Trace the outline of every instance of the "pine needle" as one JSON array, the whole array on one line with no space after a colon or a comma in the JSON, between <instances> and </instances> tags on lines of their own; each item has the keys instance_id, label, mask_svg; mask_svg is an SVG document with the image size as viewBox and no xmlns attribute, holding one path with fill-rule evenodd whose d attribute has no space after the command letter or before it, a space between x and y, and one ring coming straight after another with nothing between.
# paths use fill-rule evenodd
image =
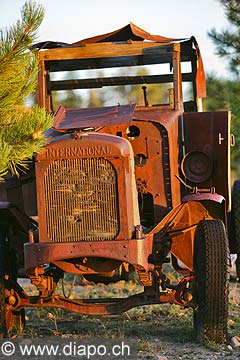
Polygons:
<instances>
[{"instance_id":1,"label":"pine needle","mask_svg":"<svg viewBox=\"0 0 240 360\"><path fill-rule=\"evenodd\" d=\"M30 110L25 107L25 101L27 97L35 91L37 84L38 62L35 50L31 50L32 42L36 40L38 29L42 22L44 15L43 7L31 1L27 1L24 5L21 12L22 18L9 28L0 30L0 181L4 180L4 177L8 171L13 175L19 175L19 171L27 169L29 161L35 153L40 152L46 140L44 136L44 131L50 127L52 123L52 117L45 110L35 106Z\"/></svg>"}]
</instances>

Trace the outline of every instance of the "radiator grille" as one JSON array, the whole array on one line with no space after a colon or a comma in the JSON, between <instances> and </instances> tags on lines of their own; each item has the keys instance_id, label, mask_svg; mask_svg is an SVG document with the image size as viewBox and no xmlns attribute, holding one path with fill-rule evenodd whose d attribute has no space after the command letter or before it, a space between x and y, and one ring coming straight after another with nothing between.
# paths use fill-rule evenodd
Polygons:
<instances>
[{"instance_id":1,"label":"radiator grille","mask_svg":"<svg viewBox=\"0 0 240 360\"><path fill-rule=\"evenodd\" d=\"M119 230L118 202L117 195L117 178L115 170L112 164L104 158L80 158L75 159L66 159L56 160L49 165L44 174L45 199L47 232L51 241L56 242L111 240L115 238Z\"/></svg>"}]
</instances>

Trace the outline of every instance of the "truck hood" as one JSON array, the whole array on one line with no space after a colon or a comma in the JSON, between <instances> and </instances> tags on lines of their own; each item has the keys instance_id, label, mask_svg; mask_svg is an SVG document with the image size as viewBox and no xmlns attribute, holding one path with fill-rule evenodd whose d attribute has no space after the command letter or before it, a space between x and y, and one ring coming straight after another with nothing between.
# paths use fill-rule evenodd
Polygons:
<instances>
[{"instance_id":1,"label":"truck hood","mask_svg":"<svg viewBox=\"0 0 240 360\"><path fill-rule=\"evenodd\" d=\"M66 108L60 105L54 115L54 119L53 128L57 130L64 131L78 129L83 129L100 127L108 125L122 124L131 122L134 116L135 104L133 105L123 105L106 107L90 108L83 108L79 109L71 108Z\"/></svg>"},{"instance_id":2,"label":"truck hood","mask_svg":"<svg viewBox=\"0 0 240 360\"><path fill-rule=\"evenodd\" d=\"M128 124L134 119L158 122L165 126L167 123L181 114L181 112L172 110L168 111L150 107L138 107L134 104L130 104L124 105L106 107L90 108L66 108L60 105L54 115L53 129L59 132L70 132L83 129L87 130L89 129L120 124Z\"/></svg>"}]
</instances>

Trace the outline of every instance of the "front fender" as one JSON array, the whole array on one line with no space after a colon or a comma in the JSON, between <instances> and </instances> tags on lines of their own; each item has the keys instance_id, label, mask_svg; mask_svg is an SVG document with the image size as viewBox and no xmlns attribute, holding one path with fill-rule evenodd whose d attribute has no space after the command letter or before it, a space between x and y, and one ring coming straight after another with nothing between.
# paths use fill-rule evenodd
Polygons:
<instances>
[{"instance_id":1,"label":"front fender","mask_svg":"<svg viewBox=\"0 0 240 360\"><path fill-rule=\"evenodd\" d=\"M183 203L191 201L205 201L203 200L212 201L221 204L224 202L225 202L225 198L221 195L214 193L198 193L194 194L190 194L184 197L183 197L182 201Z\"/></svg>"},{"instance_id":2,"label":"front fender","mask_svg":"<svg viewBox=\"0 0 240 360\"><path fill-rule=\"evenodd\" d=\"M0 224L12 227L16 227L19 231L28 235L30 229L31 230L36 229L37 225L35 221L29 217L12 203L10 202L0 202Z\"/></svg>"},{"instance_id":3,"label":"front fender","mask_svg":"<svg viewBox=\"0 0 240 360\"><path fill-rule=\"evenodd\" d=\"M206 220L219 219L226 223L226 209L224 197L218 194L206 193L202 193L198 194L191 194L186 196L179 205L170 211L164 219L150 232L154 234L154 240L159 241L161 237L168 236L171 238L172 245L171 246L171 253L184 264L186 268L192 271L193 269L194 241L196 227L201 220Z\"/></svg>"}]
</instances>

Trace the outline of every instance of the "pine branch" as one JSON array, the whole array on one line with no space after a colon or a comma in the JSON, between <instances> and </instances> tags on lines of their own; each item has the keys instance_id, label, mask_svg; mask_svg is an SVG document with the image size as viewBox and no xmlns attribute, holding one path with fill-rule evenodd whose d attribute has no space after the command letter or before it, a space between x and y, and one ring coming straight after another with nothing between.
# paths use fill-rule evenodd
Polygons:
<instances>
[{"instance_id":1,"label":"pine branch","mask_svg":"<svg viewBox=\"0 0 240 360\"><path fill-rule=\"evenodd\" d=\"M30 111L20 108L16 110L12 122L6 127L0 127L0 152L1 156L0 165L0 178L9 170L12 174L19 175L19 169L26 167L33 154L41 151L44 144L46 143L47 139L44 135L44 131L52 125L52 115L46 114L45 110L35 105Z\"/></svg>"},{"instance_id":2,"label":"pine branch","mask_svg":"<svg viewBox=\"0 0 240 360\"><path fill-rule=\"evenodd\" d=\"M42 6L30 1L25 3L21 13L22 17L22 21L17 21L17 23L9 28L10 29L4 32L2 29L0 32L0 66L6 61L12 58L16 55L24 54L31 44L36 38L38 29L42 22L44 15L44 11Z\"/></svg>"},{"instance_id":3,"label":"pine branch","mask_svg":"<svg viewBox=\"0 0 240 360\"><path fill-rule=\"evenodd\" d=\"M24 4L22 11L22 19L5 31L0 30L0 181L2 181L5 174L9 171L14 175L19 175L19 170L27 169L29 161L32 157L34 153L40 152L47 139L44 136L44 131L52 125L52 117L46 113L46 111L36 106L29 110L25 108L24 103L27 96L34 92L37 84L38 62L36 53L30 49L32 41L36 39L37 31L43 19L44 12L42 7L31 1Z\"/></svg>"},{"instance_id":4,"label":"pine branch","mask_svg":"<svg viewBox=\"0 0 240 360\"><path fill-rule=\"evenodd\" d=\"M212 39L216 46L217 54L222 57L228 57L231 71L238 75L240 71L240 0L219 0L223 6L225 11L225 14L229 22L232 26L229 29L218 32L215 28L211 29L208 33L209 37Z\"/></svg>"}]
</instances>

